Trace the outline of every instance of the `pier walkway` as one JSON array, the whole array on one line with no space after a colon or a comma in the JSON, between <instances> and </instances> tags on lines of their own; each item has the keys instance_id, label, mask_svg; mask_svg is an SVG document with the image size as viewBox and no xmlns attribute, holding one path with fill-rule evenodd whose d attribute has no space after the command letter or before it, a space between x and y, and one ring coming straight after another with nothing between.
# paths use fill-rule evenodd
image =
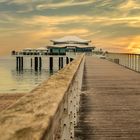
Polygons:
<instances>
[{"instance_id":1,"label":"pier walkway","mask_svg":"<svg viewBox=\"0 0 140 140\"><path fill-rule=\"evenodd\" d=\"M108 61L106 60L99 59L88 56L86 58L84 75L82 91L81 99L80 112L79 121L78 125L75 130L76 140L140 140L140 74L131 70L127 69L124 67Z\"/></svg>"}]
</instances>

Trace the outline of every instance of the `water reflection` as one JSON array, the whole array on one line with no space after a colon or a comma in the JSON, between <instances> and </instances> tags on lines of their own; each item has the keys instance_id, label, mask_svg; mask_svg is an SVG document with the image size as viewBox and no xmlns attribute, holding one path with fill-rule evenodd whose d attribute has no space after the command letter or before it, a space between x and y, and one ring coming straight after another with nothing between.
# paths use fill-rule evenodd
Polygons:
<instances>
[{"instance_id":1,"label":"water reflection","mask_svg":"<svg viewBox=\"0 0 140 140\"><path fill-rule=\"evenodd\" d=\"M29 69L30 64L29 63L27 59L27 62L25 57L24 61L27 63L24 63L24 69L19 71L19 70L16 69L16 59L12 57L2 57L4 58L0 58L0 93L23 93L28 92L35 88L38 85L43 82L43 81L48 79L48 77L55 73L59 69L58 64L58 58L57 56L55 60L54 58L54 63L53 72L51 69L51 72L48 68L49 65L48 58L44 57L46 58L42 59L42 69L35 70L33 69Z\"/></svg>"},{"instance_id":2,"label":"water reflection","mask_svg":"<svg viewBox=\"0 0 140 140\"><path fill-rule=\"evenodd\" d=\"M15 63L15 59L7 58L2 58L4 59L0 59L0 93L23 93L31 91L34 88L45 80L48 79L49 76L56 72L56 70L53 72L51 72L46 69L44 69L36 71L32 69L26 69L19 71L16 70Z\"/></svg>"},{"instance_id":3,"label":"water reflection","mask_svg":"<svg viewBox=\"0 0 140 140\"><path fill-rule=\"evenodd\" d=\"M17 89L19 93L20 92L26 92L24 91L28 92L32 90L33 88L41 83L45 80L49 78L48 77L56 72L57 71L51 71L51 72L47 70L38 70L40 71L31 70L27 69L26 71L26 69L21 71L11 70L11 73L13 81L14 81L17 83L15 84L16 86L14 89ZM13 89L12 87L12 92L13 90Z\"/></svg>"}]
</instances>

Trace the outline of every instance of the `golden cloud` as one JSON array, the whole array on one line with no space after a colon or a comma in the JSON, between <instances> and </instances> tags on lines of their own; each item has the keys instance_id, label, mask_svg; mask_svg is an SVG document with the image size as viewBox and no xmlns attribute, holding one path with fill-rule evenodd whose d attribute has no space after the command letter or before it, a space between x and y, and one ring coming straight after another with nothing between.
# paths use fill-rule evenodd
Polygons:
<instances>
[{"instance_id":1,"label":"golden cloud","mask_svg":"<svg viewBox=\"0 0 140 140\"><path fill-rule=\"evenodd\" d=\"M128 17L118 17L114 18L106 17L94 17L83 15L80 16L76 15L74 16L62 16L61 18L58 16L35 16L30 19L31 20L27 19L20 20L21 24L28 25L33 25L31 26L39 25L47 27L61 25L71 23L84 23L90 25L94 23L103 25L109 25L122 24L126 24L131 27L140 27L139 24L140 26L140 16Z\"/></svg>"},{"instance_id":2,"label":"golden cloud","mask_svg":"<svg viewBox=\"0 0 140 140\"><path fill-rule=\"evenodd\" d=\"M136 36L130 36L114 38L109 38L105 37L105 33L101 34L101 30L100 29L96 29L91 31L88 27L88 25L93 25L94 22L98 25L113 25L117 24L122 23L128 24L129 26L136 27L140 27L140 17L118 17L114 18L104 17L98 17L96 16L94 17L86 15L77 15L73 16L61 16L61 18L58 16L34 16L29 19L30 18L13 18L8 16L5 18L9 19L2 22L6 23L5 22L15 23L19 25L19 27L16 27L8 29L7 28L3 29L1 28L2 33L0 36L0 46L2 46L0 54L8 52L8 50L16 49L18 50L27 47L40 47L44 46L48 43L50 39L59 37L67 35L75 35L87 38L93 38L93 45L99 46L108 49L120 51L124 51L131 52L129 51L139 52L139 44L140 37ZM58 26L64 24L64 26L72 23L85 23L87 26L87 28L82 28L82 25L77 28L67 28L66 30ZM99 33L100 33L100 37L95 35ZM23 42L25 43L20 43Z\"/></svg>"},{"instance_id":3,"label":"golden cloud","mask_svg":"<svg viewBox=\"0 0 140 140\"><path fill-rule=\"evenodd\" d=\"M105 38L101 37L103 38L99 37L93 39L95 40L92 41L95 46L102 48L105 50L115 52L124 52L135 53L139 53L140 55L140 36L127 36L125 37L121 37L113 38L109 39L111 38Z\"/></svg>"},{"instance_id":4,"label":"golden cloud","mask_svg":"<svg viewBox=\"0 0 140 140\"><path fill-rule=\"evenodd\" d=\"M140 54L140 36L137 36L132 38L130 44L129 42L128 48L127 48L129 52L136 53Z\"/></svg>"},{"instance_id":5,"label":"golden cloud","mask_svg":"<svg viewBox=\"0 0 140 140\"><path fill-rule=\"evenodd\" d=\"M84 1L76 2L73 0L68 0L68 1L57 3L49 3L37 5L37 7L35 7L39 10L42 10L48 8L56 9L57 8L67 7L71 6L84 5L90 4L94 2L96 0L88 0Z\"/></svg>"},{"instance_id":6,"label":"golden cloud","mask_svg":"<svg viewBox=\"0 0 140 140\"><path fill-rule=\"evenodd\" d=\"M140 7L138 3L134 0L128 0L119 7L123 10L127 10L131 9L138 8Z\"/></svg>"}]
</instances>

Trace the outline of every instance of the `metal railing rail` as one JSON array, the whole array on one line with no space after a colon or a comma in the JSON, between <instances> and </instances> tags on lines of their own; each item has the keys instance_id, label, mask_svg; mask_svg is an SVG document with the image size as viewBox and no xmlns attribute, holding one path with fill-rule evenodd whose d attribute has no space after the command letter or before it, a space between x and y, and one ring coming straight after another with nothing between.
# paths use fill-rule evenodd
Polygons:
<instances>
[{"instance_id":1,"label":"metal railing rail","mask_svg":"<svg viewBox=\"0 0 140 140\"><path fill-rule=\"evenodd\" d=\"M110 60L111 61L121 65L132 70L137 71L135 72L140 72L140 54L136 54L126 53L107 53L106 55L106 59Z\"/></svg>"}]
</instances>

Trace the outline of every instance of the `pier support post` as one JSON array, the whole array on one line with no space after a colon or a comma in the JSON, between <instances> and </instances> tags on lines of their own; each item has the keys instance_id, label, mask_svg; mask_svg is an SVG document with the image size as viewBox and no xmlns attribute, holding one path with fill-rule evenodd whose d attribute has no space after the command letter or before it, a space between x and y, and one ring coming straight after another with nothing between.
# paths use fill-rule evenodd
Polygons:
<instances>
[{"instance_id":1,"label":"pier support post","mask_svg":"<svg viewBox=\"0 0 140 140\"><path fill-rule=\"evenodd\" d=\"M67 56L66 58L66 64L70 63L69 62L69 58Z\"/></svg>"},{"instance_id":2,"label":"pier support post","mask_svg":"<svg viewBox=\"0 0 140 140\"><path fill-rule=\"evenodd\" d=\"M33 61L31 57L31 70L33 66Z\"/></svg>"},{"instance_id":3,"label":"pier support post","mask_svg":"<svg viewBox=\"0 0 140 140\"><path fill-rule=\"evenodd\" d=\"M63 68L63 57L59 57L59 70Z\"/></svg>"},{"instance_id":4,"label":"pier support post","mask_svg":"<svg viewBox=\"0 0 140 140\"><path fill-rule=\"evenodd\" d=\"M53 57L50 57L49 60L49 65L50 71L53 71Z\"/></svg>"},{"instance_id":5,"label":"pier support post","mask_svg":"<svg viewBox=\"0 0 140 140\"><path fill-rule=\"evenodd\" d=\"M21 57L21 70L23 70L23 57Z\"/></svg>"},{"instance_id":6,"label":"pier support post","mask_svg":"<svg viewBox=\"0 0 140 140\"><path fill-rule=\"evenodd\" d=\"M61 68L63 68L63 57L61 57Z\"/></svg>"},{"instance_id":7,"label":"pier support post","mask_svg":"<svg viewBox=\"0 0 140 140\"><path fill-rule=\"evenodd\" d=\"M23 70L23 57L16 57L16 69L19 71Z\"/></svg>"},{"instance_id":8,"label":"pier support post","mask_svg":"<svg viewBox=\"0 0 140 140\"><path fill-rule=\"evenodd\" d=\"M39 70L38 69L38 57L35 57L34 60L35 61L34 64L35 71Z\"/></svg>"},{"instance_id":9,"label":"pier support post","mask_svg":"<svg viewBox=\"0 0 140 140\"><path fill-rule=\"evenodd\" d=\"M59 71L61 68L61 57L59 57Z\"/></svg>"},{"instance_id":10,"label":"pier support post","mask_svg":"<svg viewBox=\"0 0 140 140\"><path fill-rule=\"evenodd\" d=\"M19 68L19 57L16 57L16 70L20 69Z\"/></svg>"},{"instance_id":11,"label":"pier support post","mask_svg":"<svg viewBox=\"0 0 140 140\"><path fill-rule=\"evenodd\" d=\"M42 67L42 59L43 58L39 57L39 67L40 71Z\"/></svg>"}]
</instances>

